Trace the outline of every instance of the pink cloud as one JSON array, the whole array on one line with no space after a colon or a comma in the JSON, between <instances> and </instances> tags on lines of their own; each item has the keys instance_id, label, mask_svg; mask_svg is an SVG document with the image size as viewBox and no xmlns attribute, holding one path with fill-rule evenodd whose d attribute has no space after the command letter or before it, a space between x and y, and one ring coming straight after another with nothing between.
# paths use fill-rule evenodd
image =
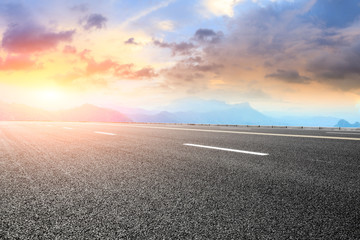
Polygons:
<instances>
[{"instance_id":1,"label":"pink cloud","mask_svg":"<svg viewBox=\"0 0 360 240\"><path fill-rule=\"evenodd\" d=\"M36 67L36 65L35 61L31 60L27 55L19 55L17 56L9 56L4 60L3 61L0 57L0 70L4 71L19 70L25 70L30 69Z\"/></svg>"},{"instance_id":2,"label":"pink cloud","mask_svg":"<svg viewBox=\"0 0 360 240\"><path fill-rule=\"evenodd\" d=\"M70 42L75 32L75 30L56 32L54 32L43 27L34 24L22 25L14 24L16 25L10 25L3 35L2 43L2 47L9 52L14 53L29 53L46 51L54 48L61 42Z\"/></svg>"},{"instance_id":3,"label":"pink cloud","mask_svg":"<svg viewBox=\"0 0 360 240\"><path fill-rule=\"evenodd\" d=\"M77 53L77 49L75 47L68 45L66 45L63 50L63 53L70 54L75 54Z\"/></svg>"}]
</instances>

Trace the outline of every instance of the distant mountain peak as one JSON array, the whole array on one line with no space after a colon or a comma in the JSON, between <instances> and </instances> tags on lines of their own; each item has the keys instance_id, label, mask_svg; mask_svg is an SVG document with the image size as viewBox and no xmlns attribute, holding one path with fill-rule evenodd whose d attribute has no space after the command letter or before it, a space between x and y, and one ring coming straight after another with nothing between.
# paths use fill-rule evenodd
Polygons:
<instances>
[{"instance_id":1,"label":"distant mountain peak","mask_svg":"<svg viewBox=\"0 0 360 240\"><path fill-rule=\"evenodd\" d=\"M247 102L236 104L229 104L223 101L215 100L214 99L208 100L203 99L199 98L192 97L188 98L184 98L173 101L173 102L164 108L166 110L170 112L198 112L203 113L207 112L220 111L236 108L240 108L242 109L247 108L251 108L250 104Z\"/></svg>"},{"instance_id":2,"label":"distant mountain peak","mask_svg":"<svg viewBox=\"0 0 360 240\"><path fill-rule=\"evenodd\" d=\"M344 119L342 119L334 126L337 127L360 127L360 123L358 122L356 122L353 124L350 123Z\"/></svg>"}]
</instances>

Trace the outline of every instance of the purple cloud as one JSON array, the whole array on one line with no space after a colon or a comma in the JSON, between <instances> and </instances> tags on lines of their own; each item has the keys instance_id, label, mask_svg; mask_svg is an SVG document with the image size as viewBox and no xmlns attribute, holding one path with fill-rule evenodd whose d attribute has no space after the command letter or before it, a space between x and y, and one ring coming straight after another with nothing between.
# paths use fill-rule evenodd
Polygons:
<instances>
[{"instance_id":1,"label":"purple cloud","mask_svg":"<svg viewBox=\"0 0 360 240\"><path fill-rule=\"evenodd\" d=\"M173 55L188 55L192 53L190 52L196 48L196 47L194 44L185 42L175 43L159 42L161 41L155 40L153 42L154 45L159 47L162 48L167 48L171 49Z\"/></svg>"},{"instance_id":2,"label":"purple cloud","mask_svg":"<svg viewBox=\"0 0 360 240\"><path fill-rule=\"evenodd\" d=\"M103 16L100 14L91 14L85 19L85 23L83 27L85 30L89 30L93 28L97 29L101 29L104 28L107 21L107 18Z\"/></svg>"},{"instance_id":3,"label":"purple cloud","mask_svg":"<svg viewBox=\"0 0 360 240\"><path fill-rule=\"evenodd\" d=\"M22 25L14 24L9 26L3 35L2 43L2 47L9 52L16 53L25 53L40 52L55 48L60 42L70 42L75 32L75 30L56 32L54 32L43 27L33 24Z\"/></svg>"},{"instance_id":4,"label":"purple cloud","mask_svg":"<svg viewBox=\"0 0 360 240\"><path fill-rule=\"evenodd\" d=\"M200 42L212 43L216 43L220 42L224 35L221 31L216 32L210 29L198 29L195 33L193 39Z\"/></svg>"},{"instance_id":5,"label":"purple cloud","mask_svg":"<svg viewBox=\"0 0 360 240\"><path fill-rule=\"evenodd\" d=\"M140 43L137 43L133 37L129 38L128 40L124 41L125 44L132 45L137 45Z\"/></svg>"},{"instance_id":6,"label":"purple cloud","mask_svg":"<svg viewBox=\"0 0 360 240\"><path fill-rule=\"evenodd\" d=\"M268 74L264 77L269 78L273 78L291 83L305 83L309 82L310 78L305 76L301 76L297 71L293 70L288 70L278 69L277 72L269 74Z\"/></svg>"},{"instance_id":7,"label":"purple cloud","mask_svg":"<svg viewBox=\"0 0 360 240\"><path fill-rule=\"evenodd\" d=\"M86 4L79 4L72 6L70 9L70 10L80 12L85 12L89 10L89 6Z\"/></svg>"}]
</instances>

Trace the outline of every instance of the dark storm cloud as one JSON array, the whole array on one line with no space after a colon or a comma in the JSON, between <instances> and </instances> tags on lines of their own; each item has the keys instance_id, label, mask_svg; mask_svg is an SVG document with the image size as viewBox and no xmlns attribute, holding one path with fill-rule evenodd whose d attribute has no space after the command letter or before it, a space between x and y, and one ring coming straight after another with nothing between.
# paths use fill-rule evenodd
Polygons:
<instances>
[{"instance_id":1,"label":"dark storm cloud","mask_svg":"<svg viewBox=\"0 0 360 240\"><path fill-rule=\"evenodd\" d=\"M274 73L272 73L265 76L267 78L273 78L291 83L305 83L309 82L310 78L305 76L301 76L297 71L293 70L287 70L279 69Z\"/></svg>"},{"instance_id":2,"label":"dark storm cloud","mask_svg":"<svg viewBox=\"0 0 360 240\"><path fill-rule=\"evenodd\" d=\"M9 25L6 31L4 32L2 40L2 46L6 51L16 53L28 53L45 51L51 49L55 48L60 42L70 42L75 32L75 30L57 32L50 30L38 25L29 23L31 24L23 24L25 25L17 24Z\"/></svg>"},{"instance_id":3,"label":"dark storm cloud","mask_svg":"<svg viewBox=\"0 0 360 240\"><path fill-rule=\"evenodd\" d=\"M212 43L216 43L220 42L224 35L221 31L216 32L210 29L198 29L195 33L193 39L200 42Z\"/></svg>"},{"instance_id":4,"label":"dark storm cloud","mask_svg":"<svg viewBox=\"0 0 360 240\"><path fill-rule=\"evenodd\" d=\"M86 30L95 29L101 29L105 27L107 20L108 19L100 14L92 14L86 17L86 18L81 21L84 22L83 28Z\"/></svg>"},{"instance_id":5,"label":"dark storm cloud","mask_svg":"<svg viewBox=\"0 0 360 240\"><path fill-rule=\"evenodd\" d=\"M124 44L133 45L138 45L138 44L133 37L129 38L128 40L124 41Z\"/></svg>"},{"instance_id":6,"label":"dark storm cloud","mask_svg":"<svg viewBox=\"0 0 360 240\"><path fill-rule=\"evenodd\" d=\"M173 55L187 55L191 54L191 51L197 48L196 47L193 43L186 42L174 43L161 42L157 40L154 40L153 43L154 45L159 47L162 48L167 48L171 49Z\"/></svg>"}]
</instances>

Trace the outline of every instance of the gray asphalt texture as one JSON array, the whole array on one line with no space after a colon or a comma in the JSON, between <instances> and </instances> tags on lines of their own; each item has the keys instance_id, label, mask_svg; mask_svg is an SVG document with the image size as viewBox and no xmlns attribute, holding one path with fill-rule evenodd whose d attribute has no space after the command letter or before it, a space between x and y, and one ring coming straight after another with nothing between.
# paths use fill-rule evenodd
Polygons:
<instances>
[{"instance_id":1,"label":"gray asphalt texture","mask_svg":"<svg viewBox=\"0 0 360 240\"><path fill-rule=\"evenodd\" d=\"M360 138L360 132L331 134L326 131L315 131L276 129L255 129L223 127L156 125L118 124L22 122L1 122L0 130L0 239L360 239L360 141L327 139L298 138L281 136L253 135L152 128L147 127L191 128L195 129L241 131ZM185 146L184 143L188 143L266 153L269 156L262 156ZM115 133L115 136L93 133L96 131Z\"/></svg>"}]
</instances>

